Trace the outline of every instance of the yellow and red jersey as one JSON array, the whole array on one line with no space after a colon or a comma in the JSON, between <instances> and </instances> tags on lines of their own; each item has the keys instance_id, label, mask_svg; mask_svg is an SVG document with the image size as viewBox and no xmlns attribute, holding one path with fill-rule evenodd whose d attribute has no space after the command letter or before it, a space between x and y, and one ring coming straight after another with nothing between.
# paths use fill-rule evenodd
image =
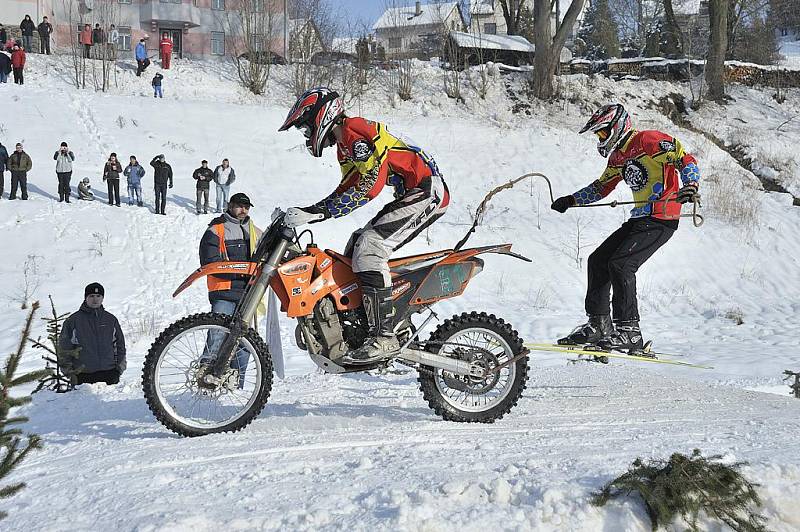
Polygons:
<instances>
[{"instance_id":1,"label":"yellow and red jersey","mask_svg":"<svg viewBox=\"0 0 800 532\"><path fill-rule=\"evenodd\" d=\"M341 124L341 139L337 144L337 157L341 166L342 181L333 193L318 204L326 208L334 218L341 217L364 205L377 196L386 184L395 188L395 197L402 197L406 191L419 187L424 180L435 174L440 175L435 161L419 148L407 143L388 132L384 124L357 117L346 117ZM450 197L446 194L441 206L446 206Z\"/></svg>"},{"instance_id":2,"label":"yellow and red jersey","mask_svg":"<svg viewBox=\"0 0 800 532\"><path fill-rule=\"evenodd\" d=\"M610 154L608 165L601 177L586 187L573 194L577 206L593 203L607 196L617 185L620 181L624 181L632 190L634 199L637 203L631 211L631 217L651 217L663 220L676 220L680 217L681 205L675 202L659 203L654 204L651 202L674 198L680 187L689 184L699 185L700 175L696 160L692 155L685 152L679 140L656 130L640 131L633 130L626 140Z\"/></svg>"}]
</instances>

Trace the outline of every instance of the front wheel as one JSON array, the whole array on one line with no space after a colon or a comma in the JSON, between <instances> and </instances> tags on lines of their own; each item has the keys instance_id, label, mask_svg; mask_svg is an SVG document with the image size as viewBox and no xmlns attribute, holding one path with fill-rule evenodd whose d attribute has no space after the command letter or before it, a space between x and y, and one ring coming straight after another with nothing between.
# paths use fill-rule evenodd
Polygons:
<instances>
[{"instance_id":1,"label":"front wheel","mask_svg":"<svg viewBox=\"0 0 800 532\"><path fill-rule=\"evenodd\" d=\"M418 379L423 396L433 410L444 419L450 421L491 423L501 418L517 404L526 386L528 367L528 357L524 356L496 371L491 371L523 353L523 343L516 331L501 319L485 313L472 312L455 316L441 324L428 340L426 349L438 354L480 365L487 371L486 376L482 378L457 375L441 369L425 366L420 367Z\"/></svg>"},{"instance_id":2,"label":"front wheel","mask_svg":"<svg viewBox=\"0 0 800 532\"><path fill-rule=\"evenodd\" d=\"M226 335L230 333L231 316L215 313L191 315L174 323L161 333L146 355L142 376L142 385L148 406L158 420L167 428L183 436L198 436L220 432L233 432L242 429L258 416L264 407L271 391L273 366L268 348L255 330L249 327L240 339L230 363L217 385L207 384L204 379Z\"/></svg>"}]
</instances>

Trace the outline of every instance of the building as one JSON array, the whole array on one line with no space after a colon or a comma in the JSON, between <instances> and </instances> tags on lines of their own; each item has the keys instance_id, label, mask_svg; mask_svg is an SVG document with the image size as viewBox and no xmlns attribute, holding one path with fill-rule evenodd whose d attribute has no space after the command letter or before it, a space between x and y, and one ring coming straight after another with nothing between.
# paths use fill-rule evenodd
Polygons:
<instances>
[{"instance_id":1,"label":"building","mask_svg":"<svg viewBox=\"0 0 800 532\"><path fill-rule=\"evenodd\" d=\"M231 9L235 0L2 0L3 7L0 11L0 23L13 26L18 25L25 14L30 14L37 24L46 15L54 27L54 47L63 49L69 47L71 34L77 34L84 24L100 23L105 30L114 22L119 32L118 50L123 51L132 50L141 37L147 39L147 47L150 53L156 53L161 36L166 32L174 42L173 54L176 58L222 57L238 44L231 39L241 38L232 35L238 25L238 10ZM270 10L271 35L254 35L251 48L256 49L269 47L279 55L285 56L283 2L267 0L250 0L256 11L263 10L266 4Z\"/></svg>"},{"instance_id":2,"label":"building","mask_svg":"<svg viewBox=\"0 0 800 532\"><path fill-rule=\"evenodd\" d=\"M507 35L507 25L500 6L496 0L470 0L469 5L469 19L468 32L475 34L498 35Z\"/></svg>"},{"instance_id":3,"label":"building","mask_svg":"<svg viewBox=\"0 0 800 532\"><path fill-rule=\"evenodd\" d=\"M438 2L434 4L422 4L417 0L413 6L387 8L373 26L378 45L384 49L388 58L413 56L427 58L439 54L442 43L450 31L464 31L466 26L459 2Z\"/></svg>"}]
</instances>

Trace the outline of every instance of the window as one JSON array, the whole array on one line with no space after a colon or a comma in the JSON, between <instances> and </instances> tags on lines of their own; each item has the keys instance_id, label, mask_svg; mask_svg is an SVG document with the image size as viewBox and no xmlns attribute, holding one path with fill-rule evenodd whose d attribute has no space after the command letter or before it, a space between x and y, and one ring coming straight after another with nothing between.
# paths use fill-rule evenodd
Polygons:
<instances>
[{"instance_id":1,"label":"window","mask_svg":"<svg viewBox=\"0 0 800 532\"><path fill-rule=\"evenodd\" d=\"M160 0L161 3L171 3L178 4L182 3L182 0Z\"/></svg>"},{"instance_id":2,"label":"window","mask_svg":"<svg viewBox=\"0 0 800 532\"><path fill-rule=\"evenodd\" d=\"M224 40L225 36L224 32L211 32L211 51L212 55L225 55L225 47Z\"/></svg>"},{"instance_id":3,"label":"window","mask_svg":"<svg viewBox=\"0 0 800 532\"><path fill-rule=\"evenodd\" d=\"M117 42L118 49L124 51L131 51L131 27L120 26L118 29L118 34L119 34Z\"/></svg>"},{"instance_id":4,"label":"window","mask_svg":"<svg viewBox=\"0 0 800 532\"><path fill-rule=\"evenodd\" d=\"M133 2L130 0L118 0L118 3L123 4L130 4Z\"/></svg>"},{"instance_id":5,"label":"window","mask_svg":"<svg viewBox=\"0 0 800 532\"><path fill-rule=\"evenodd\" d=\"M496 35L497 33L497 24L495 23L485 23L484 26L484 32L485 34Z\"/></svg>"},{"instance_id":6,"label":"window","mask_svg":"<svg viewBox=\"0 0 800 532\"><path fill-rule=\"evenodd\" d=\"M265 50L264 41L264 36L260 34L252 34L250 37L250 42L251 50L257 52L261 52Z\"/></svg>"},{"instance_id":7,"label":"window","mask_svg":"<svg viewBox=\"0 0 800 532\"><path fill-rule=\"evenodd\" d=\"M388 41L388 45L390 49L400 49L402 46L402 38L400 37L390 37Z\"/></svg>"},{"instance_id":8,"label":"window","mask_svg":"<svg viewBox=\"0 0 800 532\"><path fill-rule=\"evenodd\" d=\"M262 0L252 0L252 12L255 13L262 13L264 10L264 1Z\"/></svg>"},{"instance_id":9,"label":"window","mask_svg":"<svg viewBox=\"0 0 800 532\"><path fill-rule=\"evenodd\" d=\"M225 10L225 0L211 0L211 9L214 10Z\"/></svg>"}]
</instances>

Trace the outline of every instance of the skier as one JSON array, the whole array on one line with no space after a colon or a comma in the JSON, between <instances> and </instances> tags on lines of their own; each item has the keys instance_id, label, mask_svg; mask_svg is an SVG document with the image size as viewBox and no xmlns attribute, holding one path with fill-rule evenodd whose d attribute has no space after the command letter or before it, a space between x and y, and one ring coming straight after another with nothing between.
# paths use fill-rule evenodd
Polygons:
<instances>
[{"instance_id":1,"label":"skier","mask_svg":"<svg viewBox=\"0 0 800 532\"><path fill-rule=\"evenodd\" d=\"M682 204L694 201L697 193L700 175L696 159L685 151L678 139L657 130L639 131L633 129L630 117L621 104L611 104L603 107L592 116L579 133L590 131L598 136L598 150L601 156L610 158L607 167L599 179L573 194L556 199L550 207L561 213L574 206L591 204L606 196L623 180L631 187L636 205L631 212L631 218L605 240L588 258L588 283L584 307L590 319L567 336L558 340L559 344L594 344L602 349L635 352L643 349L636 295L636 273L640 266L670 239L677 228ZM609 310L609 291L613 290L613 325Z\"/></svg>"},{"instance_id":2,"label":"skier","mask_svg":"<svg viewBox=\"0 0 800 532\"><path fill-rule=\"evenodd\" d=\"M387 131L385 125L358 117L347 117L339 94L327 88L314 88L302 95L290 111L280 131L295 127L304 133L307 148L314 157L321 157L324 148L336 145L343 179L334 192L316 204L303 208L293 207L287 210L286 221L292 226L345 216L375 198L387 184L394 187L395 200L385 205L367 225L353 234L344 253L352 256L352 268L359 278L371 335L362 347L349 354L352 359L367 362L389 358L400 349L393 330L394 313L391 282L388 260L392 252L411 240L445 213L449 200L449 192L434 160L419 148L401 140Z\"/></svg>"}]
</instances>

